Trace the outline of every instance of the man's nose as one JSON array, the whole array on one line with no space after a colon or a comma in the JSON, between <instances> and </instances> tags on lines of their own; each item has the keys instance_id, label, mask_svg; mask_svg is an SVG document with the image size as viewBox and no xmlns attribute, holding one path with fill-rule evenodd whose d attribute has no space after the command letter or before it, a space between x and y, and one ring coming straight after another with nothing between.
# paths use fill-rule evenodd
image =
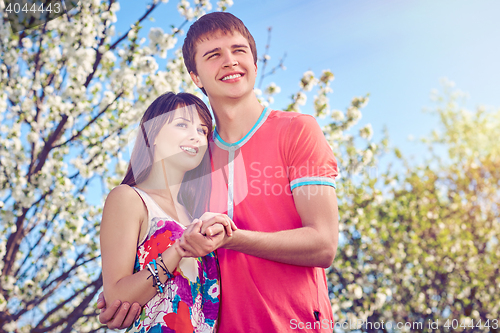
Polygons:
<instances>
[{"instance_id":1,"label":"man's nose","mask_svg":"<svg viewBox=\"0 0 500 333\"><path fill-rule=\"evenodd\" d=\"M224 58L223 67L228 68L233 67L238 65L238 61L235 58L233 53L229 51L225 51L227 52L224 52Z\"/></svg>"}]
</instances>

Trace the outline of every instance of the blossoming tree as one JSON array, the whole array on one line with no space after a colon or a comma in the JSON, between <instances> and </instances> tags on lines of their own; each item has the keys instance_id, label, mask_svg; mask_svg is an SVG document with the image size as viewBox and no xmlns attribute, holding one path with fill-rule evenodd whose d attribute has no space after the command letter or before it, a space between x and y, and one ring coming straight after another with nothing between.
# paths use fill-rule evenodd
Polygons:
<instances>
[{"instance_id":1,"label":"blossoming tree","mask_svg":"<svg viewBox=\"0 0 500 333\"><path fill-rule=\"evenodd\" d=\"M448 81L443 94L433 91L433 99L438 103L435 112L441 123L440 131L435 131L427 140L432 151L427 165L419 166L408 161L396 150L404 171L396 172L389 170L358 179L345 178L338 190L342 244L329 275L334 313L339 322L347 321L355 324L345 326L347 331L376 332L498 332L500 327L500 277L499 273L500 249L500 193L498 189L500 157L497 134L500 130L500 110L487 110L481 107L472 112L463 107L463 93L452 90ZM372 324L360 325L364 321Z\"/></svg>"},{"instance_id":2,"label":"blossoming tree","mask_svg":"<svg viewBox=\"0 0 500 333\"><path fill-rule=\"evenodd\" d=\"M160 27L150 29L146 38L141 36L143 23L161 3L154 0L123 34L116 34L115 25L119 3L113 0L81 0L68 14L33 29L13 33L6 22L5 4L1 1L0 42L0 209L0 332L93 332L101 329L94 306L96 296L102 286L98 240L102 201L109 190L118 184L125 171L126 162L122 156L127 146L130 124L136 124L146 108L157 96L167 91L185 91L198 94L184 66L177 39L184 24L166 32ZM373 162L381 146L370 142L373 129L368 124L355 135L347 134L361 117L361 110L368 101L367 97L354 98L346 111L331 110L328 97L333 73L327 70L317 77L308 70L299 81L299 90L293 95L286 110L296 112L306 106L307 96L314 93L313 102L307 109L324 122L325 135L338 156L342 172L345 177L358 173ZM213 8L209 0L180 0L176 7L187 23ZM263 104L272 104L274 95L280 92L280 87L272 82L263 91L255 90ZM224 10L232 5L232 0L222 0L217 3L217 9ZM361 150L355 143L355 136L366 143ZM264 68L270 56L265 54L261 59ZM159 59L165 59L166 66L160 70ZM95 201L95 192L103 191L102 196ZM261 77L274 73L275 68Z\"/></svg>"},{"instance_id":3,"label":"blossoming tree","mask_svg":"<svg viewBox=\"0 0 500 333\"><path fill-rule=\"evenodd\" d=\"M126 164L120 156L127 142L127 126L137 122L140 115L156 96L167 91L194 91L178 50L174 51L180 30L176 27L165 33L160 27L149 30L148 39L138 37L142 24L161 3L154 0L123 35L116 35L114 24L119 5L116 1L83 0L66 15L30 30L13 34L7 23L4 3L0 2L1 15L0 30L0 133L0 237L0 331L41 332L93 331L101 327L95 316L94 298L102 285L98 242L101 202L91 204L86 195L91 185L100 181L105 190L115 185ZM198 0L192 5L185 0L177 4L180 15L188 22L211 9L210 1ZM160 71L157 59L167 58L166 67ZM232 1L218 1L218 7L227 8Z\"/></svg>"},{"instance_id":4,"label":"blossoming tree","mask_svg":"<svg viewBox=\"0 0 500 333\"><path fill-rule=\"evenodd\" d=\"M127 144L129 125L137 122L147 106L160 94L166 91L185 91L199 94L184 67L177 39L182 27L175 27L166 33L162 28L151 28L147 38L140 38L141 25L161 3L154 0L124 34L116 34L114 25L119 5L117 1L82 0L68 14L33 29L13 34L6 22L5 5L1 1L2 19L0 26L0 147L0 236L0 331L39 332L89 332L101 329L94 306L95 298L102 285L98 241L102 201L94 200L87 195L100 187L104 193L119 183L127 165L122 156ZM306 93L316 87L317 95L314 99L314 109L317 116L326 116L329 112L327 93L334 74L326 70L317 80L312 72L306 72L300 83L300 91L293 95L288 110L297 112L306 100ZM355 100L346 117L339 111L334 112L335 125L328 130L329 141L338 146L338 128L346 129L359 120L362 100ZM196 0L192 3L182 0L176 6L186 23L212 8L209 0ZM271 83L261 94L262 103L269 103L280 88ZM224 10L233 4L231 0L217 2L218 9ZM160 69L157 60L165 58L165 68Z\"/></svg>"}]
</instances>

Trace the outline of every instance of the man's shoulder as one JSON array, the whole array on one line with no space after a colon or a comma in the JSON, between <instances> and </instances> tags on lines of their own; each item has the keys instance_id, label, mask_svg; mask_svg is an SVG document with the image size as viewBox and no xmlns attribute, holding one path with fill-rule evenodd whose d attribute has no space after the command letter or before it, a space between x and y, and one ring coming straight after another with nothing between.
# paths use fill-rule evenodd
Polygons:
<instances>
[{"instance_id":1,"label":"man's shoulder","mask_svg":"<svg viewBox=\"0 0 500 333\"><path fill-rule=\"evenodd\" d=\"M282 120L288 119L286 120L296 119L309 118L309 117L314 119L314 117L310 115L289 111L285 111L272 109L270 112L268 119L284 119Z\"/></svg>"},{"instance_id":2,"label":"man's shoulder","mask_svg":"<svg viewBox=\"0 0 500 333\"><path fill-rule=\"evenodd\" d=\"M284 126L300 126L298 127L314 125L318 126L316 119L311 115L288 111L272 110L269 115L267 120L272 123L273 127L281 125Z\"/></svg>"},{"instance_id":3,"label":"man's shoulder","mask_svg":"<svg viewBox=\"0 0 500 333\"><path fill-rule=\"evenodd\" d=\"M269 125L269 129L273 129L276 130L280 128L282 129L286 129L287 135L292 134L289 132L321 132L320 127L316 119L311 115L288 111L272 110L268 118Z\"/></svg>"}]
</instances>

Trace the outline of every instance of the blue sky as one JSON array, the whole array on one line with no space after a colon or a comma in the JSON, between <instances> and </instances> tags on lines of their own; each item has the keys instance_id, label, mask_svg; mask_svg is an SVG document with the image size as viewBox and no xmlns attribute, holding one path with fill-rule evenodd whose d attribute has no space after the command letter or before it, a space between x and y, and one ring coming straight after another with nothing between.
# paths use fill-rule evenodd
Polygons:
<instances>
[{"instance_id":1,"label":"blue sky","mask_svg":"<svg viewBox=\"0 0 500 333\"><path fill-rule=\"evenodd\" d=\"M263 53L267 38L267 27L272 26L271 57L270 66L275 65L284 52L288 53L284 64L287 68L266 79L265 84L274 81L282 88L282 93L275 98L274 108L285 107L291 94L297 91L299 78L308 69L319 75L323 69L331 69L336 77L332 84L333 92L330 98L331 109L345 110L352 97L370 93L370 102L364 110L360 124L372 123L375 133L375 139L380 138L384 124L388 128L392 144L399 146L408 155L421 155L426 152L423 147L407 139L410 134L417 138L426 135L437 126L437 118L422 112L422 108L433 106L428 96L433 88L440 88L439 78L446 77L456 82L456 87L471 94L467 106L472 109L478 105L500 106L500 19L500 1L494 0L379 0L234 0L234 5L228 9L245 23L256 40L259 56ZM145 27L158 26L169 32L168 25L182 23L176 9L177 2L171 0L153 12L154 22L146 22ZM147 1L120 1L121 9L118 15L117 30L123 32L142 13ZM308 95L308 106L303 108L303 112L311 112L312 95ZM178 46L182 44L184 36L180 36ZM217 1L212 1L214 8Z\"/></svg>"}]
</instances>

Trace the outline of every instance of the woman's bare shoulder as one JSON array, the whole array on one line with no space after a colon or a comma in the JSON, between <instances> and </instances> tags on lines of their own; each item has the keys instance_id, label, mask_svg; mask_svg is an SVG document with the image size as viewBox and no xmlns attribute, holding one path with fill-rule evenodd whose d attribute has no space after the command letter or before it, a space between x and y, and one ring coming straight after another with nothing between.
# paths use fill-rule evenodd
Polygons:
<instances>
[{"instance_id":1,"label":"woman's bare shoulder","mask_svg":"<svg viewBox=\"0 0 500 333\"><path fill-rule=\"evenodd\" d=\"M106 199L105 205L105 209L120 210L121 213L130 213L134 215L142 214L145 209L143 202L138 193L130 186L125 184L121 184L110 191Z\"/></svg>"},{"instance_id":2,"label":"woman's bare shoulder","mask_svg":"<svg viewBox=\"0 0 500 333\"><path fill-rule=\"evenodd\" d=\"M113 197L117 197L125 199L130 198L130 199L135 198L136 198L140 200L140 198L135 190L130 186L126 184L120 184L111 190L109 194L108 195L108 199L111 195Z\"/></svg>"}]
</instances>

